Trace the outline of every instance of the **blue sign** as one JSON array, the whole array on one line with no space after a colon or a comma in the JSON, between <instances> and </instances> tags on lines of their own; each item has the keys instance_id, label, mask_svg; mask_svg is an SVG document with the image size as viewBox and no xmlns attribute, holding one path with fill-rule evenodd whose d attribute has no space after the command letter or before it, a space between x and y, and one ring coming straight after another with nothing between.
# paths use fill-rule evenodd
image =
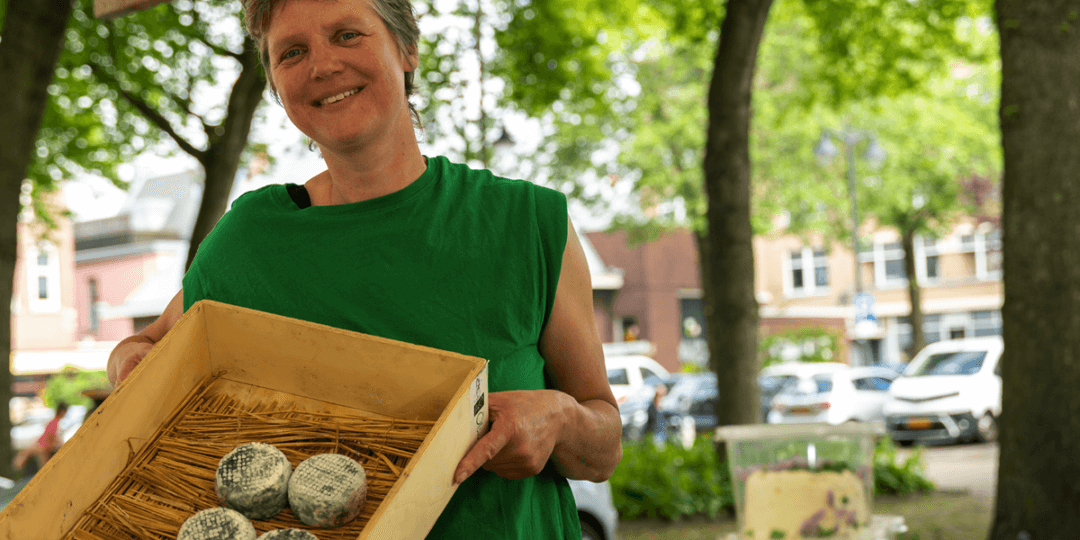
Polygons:
<instances>
[{"instance_id":1,"label":"blue sign","mask_svg":"<svg viewBox=\"0 0 1080 540\"><path fill-rule=\"evenodd\" d=\"M854 316L856 324L863 321L873 322L877 322L876 318L873 314L873 308L875 300L873 295L868 293L859 293L855 295L853 302L854 308Z\"/></svg>"}]
</instances>

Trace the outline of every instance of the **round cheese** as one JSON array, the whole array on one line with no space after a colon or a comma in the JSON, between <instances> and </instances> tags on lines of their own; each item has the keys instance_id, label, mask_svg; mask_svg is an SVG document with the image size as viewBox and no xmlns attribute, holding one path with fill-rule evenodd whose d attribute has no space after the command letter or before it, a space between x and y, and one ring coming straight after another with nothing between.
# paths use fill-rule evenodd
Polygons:
<instances>
[{"instance_id":1,"label":"round cheese","mask_svg":"<svg viewBox=\"0 0 1080 540\"><path fill-rule=\"evenodd\" d=\"M200 511L188 518L182 525L177 536L177 540L256 540L256 530L250 521L238 512L227 508L218 507Z\"/></svg>"},{"instance_id":2,"label":"round cheese","mask_svg":"<svg viewBox=\"0 0 1080 540\"><path fill-rule=\"evenodd\" d=\"M283 509L288 501L288 484L292 472L290 463L283 453L272 445L255 442L237 447L220 460L215 477L215 489L218 499L224 506L238 511L250 519L265 519L273 516Z\"/></svg>"},{"instance_id":3,"label":"round cheese","mask_svg":"<svg viewBox=\"0 0 1080 540\"><path fill-rule=\"evenodd\" d=\"M366 474L361 464L343 454L318 454L307 459L298 465L289 482L288 493L290 509L305 525L321 527L337 527L354 519L359 513L365 500L367 489Z\"/></svg>"},{"instance_id":4,"label":"round cheese","mask_svg":"<svg viewBox=\"0 0 1080 540\"><path fill-rule=\"evenodd\" d=\"M320 540L312 533L305 530L293 528L287 529L280 529L269 531L258 537L258 540Z\"/></svg>"}]
</instances>

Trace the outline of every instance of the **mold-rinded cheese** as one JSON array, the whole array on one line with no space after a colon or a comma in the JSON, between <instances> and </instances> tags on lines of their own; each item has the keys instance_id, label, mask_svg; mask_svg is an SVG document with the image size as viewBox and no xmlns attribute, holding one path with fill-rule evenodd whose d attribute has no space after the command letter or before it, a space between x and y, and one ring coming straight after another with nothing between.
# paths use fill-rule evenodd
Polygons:
<instances>
[{"instance_id":1,"label":"mold-rinded cheese","mask_svg":"<svg viewBox=\"0 0 1080 540\"><path fill-rule=\"evenodd\" d=\"M301 462L296 468L289 482L289 505L293 513L306 525L321 527L337 527L350 521L358 515L365 501L367 489L366 474L361 464L345 455L328 453L315 455Z\"/></svg>"},{"instance_id":2,"label":"mold-rinded cheese","mask_svg":"<svg viewBox=\"0 0 1080 540\"><path fill-rule=\"evenodd\" d=\"M269 531L259 536L257 540L319 540L315 534L302 529L291 528L287 529L280 529Z\"/></svg>"},{"instance_id":3,"label":"mold-rinded cheese","mask_svg":"<svg viewBox=\"0 0 1080 540\"><path fill-rule=\"evenodd\" d=\"M188 518L182 525L177 536L177 540L256 540L256 531L253 525L248 519L238 512L227 508L219 507L200 511Z\"/></svg>"},{"instance_id":4,"label":"mold-rinded cheese","mask_svg":"<svg viewBox=\"0 0 1080 540\"><path fill-rule=\"evenodd\" d=\"M215 477L215 488L218 500L225 506L238 511L250 519L265 519L273 516L283 509L288 501L288 485L292 470L291 465L283 453L275 447L269 444L254 442L237 447L220 460Z\"/></svg>"}]
</instances>

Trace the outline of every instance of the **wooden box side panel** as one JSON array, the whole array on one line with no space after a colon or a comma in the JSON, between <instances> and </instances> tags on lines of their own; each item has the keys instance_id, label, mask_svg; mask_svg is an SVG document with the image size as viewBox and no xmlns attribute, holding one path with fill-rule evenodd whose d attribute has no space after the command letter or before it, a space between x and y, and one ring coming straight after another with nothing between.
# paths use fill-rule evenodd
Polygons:
<instances>
[{"instance_id":1,"label":"wooden box side panel","mask_svg":"<svg viewBox=\"0 0 1080 540\"><path fill-rule=\"evenodd\" d=\"M437 420L458 391L471 381L470 374L487 363L482 359L372 336L210 301L200 301L206 305L208 335L213 369L227 371L229 379L397 418L408 419Z\"/></svg>"},{"instance_id":2,"label":"wooden box side panel","mask_svg":"<svg viewBox=\"0 0 1080 540\"><path fill-rule=\"evenodd\" d=\"M202 311L193 309L186 313L122 384L91 414L75 434L0 514L0 538L50 540L59 540L125 468L130 457L141 449L209 370L206 331ZM171 346L170 342L188 344L182 347Z\"/></svg>"},{"instance_id":3,"label":"wooden box side panel","mask_svg":"<svg viewBox=\"0 0 1080 540\"><path fill-rule=\"evenodd\" d=\"M418 450L399 480L376 512L358 540L379 540L420 539L427 535L457 488L452 481L457 465L467 452L486 431L488 424L487 367L475 372L468 389L463 390L447 410L447 414L433 427L432 434Z\"/></svg>"}]
</instances>

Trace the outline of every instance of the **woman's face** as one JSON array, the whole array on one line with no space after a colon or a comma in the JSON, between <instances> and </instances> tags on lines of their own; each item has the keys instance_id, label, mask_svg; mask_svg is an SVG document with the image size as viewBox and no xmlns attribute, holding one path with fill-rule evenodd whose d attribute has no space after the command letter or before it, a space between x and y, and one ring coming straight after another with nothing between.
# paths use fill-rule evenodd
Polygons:
<instances>
[{"instance_id":1,"label":"woman's face","mask_svg":"<svg viewBox=\"0 0 1080 540\"><path fill-rule=\"evenodd\" d=\"M383 142L393 143L395 137L415 137L404 89L404 72L415 70L417 63L416 53L405 54L400 51L395 38L366 0L288 0L275 8L267 33L271 76L287 115L300 130L325 149L345 151Z\"/></svg>"}]
</instances>

